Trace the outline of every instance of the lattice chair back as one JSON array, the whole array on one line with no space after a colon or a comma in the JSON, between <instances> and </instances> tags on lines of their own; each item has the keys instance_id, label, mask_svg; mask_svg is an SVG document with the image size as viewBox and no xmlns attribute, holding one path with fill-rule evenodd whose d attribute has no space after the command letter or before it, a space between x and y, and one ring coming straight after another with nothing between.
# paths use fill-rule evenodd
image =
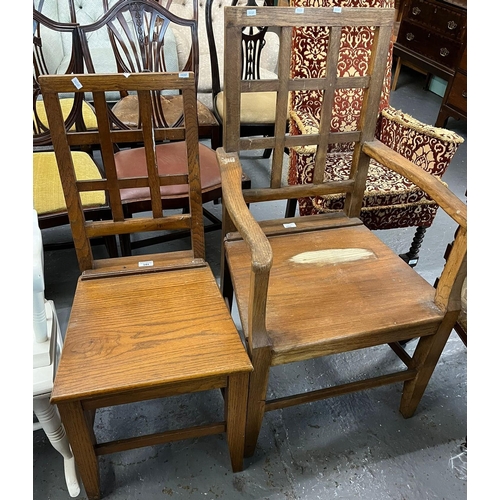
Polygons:
<instances>
[{"instance_id":1,"label":"lattice chair back","mask_svg":"<svg viewBox=\"0 0 500 500\"><path fill-rule=\"evenodd\" d=\"M292 45L292 76L298 78L309 77L313 78L322 77L326 70L326 55L328 44L328 33L323 27L301 27L296 29ZM368 26L360 27L343 27L337 72L337 77L362 77L367 75L369 60L374 37L374 29ZM349 89L336 89L332 112L331 125L331 132L347 132L357 130L363 95L361 89ZM307 118L304 123L312 119L311 125L318 127L322 94L316 91L300 90L292 93L292 111L299 114L305 110ZM394 8L394 0L291 0L290 5L298 7L330 7L334 8L363 7ZM386 73L379 106L380 111L389 105L392 59L392 41L388 52ZM354 143L340 143L331 147L332 151L353 150Z\"/></svg>"},{"instance_id":2,"label":"lattice chair back","mask_svg":"<svg viewBox=\"0 0 500 500\"><path fill-rule=\"evenodd\" d=\"M53 136L59 132L65 140L56 145L55 151L69 216L78 259L81 271L99 267L99 259L95 258L91 243L92 238L142 232L176 230L186 230L190 232L191 248L190 252L193 258L204 258L205 253L200 178L199 153L196 114L196 98L193 73L145 73L128 75L119 74L113 75L75 75L74 81L69 74L64 80L60 76L55 84L52 75L41 77L41 85L46 105L56 110L48 114ZM59 92L70 92L72 88L75 93L92 92L99 127L98 132L70 132L65 130L62 118L57 112ZM105 91L114 88L137 92L139 100L142 128L121 131L114 122L114 118L105 99ZM178 88L182 93L184 124L177 127L165 128L158 127L153 121L154 94L160 90ZM103 179L76 180L75 168L70 146L93 144L100 149L103 166ZM187 160L186 172L162 174L158 166L158 154L156 144L161 140L180 143L180 155L184 154ZM125 177L120 172L115 147L124 143L141 143L145 145L140 154L146 165L146 171ZM105 221L87 221L83 211L82 194L104 191L108 194L112 219ZM189 213L179 215L163 212L161 192L164 186L175 186L181 193L184 189L188 199ZM140 217L127 217L122 204L122 195L130 189L135 189L151 202L151 211Z\"/></svg>"}]
</instances>

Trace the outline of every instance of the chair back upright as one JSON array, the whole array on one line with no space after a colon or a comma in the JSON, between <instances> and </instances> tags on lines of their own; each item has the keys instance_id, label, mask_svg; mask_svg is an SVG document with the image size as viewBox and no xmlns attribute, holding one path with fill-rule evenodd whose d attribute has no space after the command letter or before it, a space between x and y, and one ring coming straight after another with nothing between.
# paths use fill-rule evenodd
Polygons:
<instances>
[{"instance_id":1,"label":"chair back upright","mask_svg":"<svg viewBox=\"0 0 500 500\"><path fill-rule=\"evenodd\" d=\"M346 192L348 199L344 209L348 216L358 216L364 191L369 160L362 150L363 143L374 139L381 93L387 66L387 55L392 32L394 10L377 8L345 8L338 11L332 8L306 7L298 11L292 7L251 7L232 7L225 10L225 47L241 45L242 29L247 26L266 26L281 30L277 80L243 80L241 75L242 57L240 51L226 50L224 70L225 92L223 131L223 145L226 153L237 153L244 150L273 148L270 182L267 188L245 190L244 197L248 203L276 199L286 199L323 194ZM276 119L274 136L245 138L240 136L240 100L242 92L258 92L277 91ZM292 46L299 27L317 27L328 31L328 48L325 72L317 75L291 75ZM339 62L339 49L345 26L370 26L374 33L372 48L368 55L366 75L362 76L339 75L337 69ZM318 133L293 136L286 133L289 100L289 93L305 89L321 94ZM348 132L331 132L330 125L336 90L341 88L358 90L362 93L360 119L356 129ZM287 149L300 148L309 145L316 149L314 172L310 184L290 185L283 181L284 154ZM326 153L330 145L343 142L356 144L349 180L334 182L324 182Z\"/></svg>"},{"instance_id":2,"label":"chair back upright","mask_svg":"<svg viewBox=\"0 0 500 500\"><path fill-rule=\"evenodd\" d=\"M91 238L154 231L177 230L190 230L191 250L182 251L188 263L205 257L204 236L201 196L195 79L193 72L184 73L162 73L110 74L49 75L39 78L45 102L56 156L76 249L80 270L103 269L113 266L126 272L137 272L137 268L148 267L148 260L140 256L115 259L95 259L92 252ZM58 94L68 92L92 94L99 130L82 132L69 131L65 128ZM141 122L140 128L124 130L117 127L106 103L105 93L112 90L138 93ZM176 90L181 92L183 100L183 124L175 127L158 127L153 120L155 94L165 90ZM148 176L120 178L117 173L114 153L116 145L142 142ZM157 141L184 141L188 167L187 174L159 175L155 145ZM70 148L82 145L91 145L99 150L102 159L103 179L77 181ZM106 191L112 215L111 220L86 221L82 207L81 195L90 191ZM151 211L136 217L125 218L120 193L128 188L148 188L151 201ZM163 213L160 186L180 185L179 189L188 189L189 213L176 214ZM164 253L168 264L170 254L176 254L180 250Z\"/></svg>"}]
</instances>

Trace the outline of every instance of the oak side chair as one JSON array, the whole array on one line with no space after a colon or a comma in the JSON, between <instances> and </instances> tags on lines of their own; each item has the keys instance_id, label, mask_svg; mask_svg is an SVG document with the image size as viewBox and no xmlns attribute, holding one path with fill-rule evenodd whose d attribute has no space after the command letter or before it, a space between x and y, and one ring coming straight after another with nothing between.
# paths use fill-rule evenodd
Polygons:
<instances>
[{"instance_id":1,"label":"oak side chair","mask_svg":"<svg viewBox=\"0 0 500 500\"><path fill-rule=\"evenodd\" d=\"M223 195L223 250L221 284L224 296L230 305L234 295L254 370L250 376L245 454L250 457L254 452L265 412L392 383L403 383L400 411L406 419L414 414L460 311L460 291L466 272L466 205L438 180L375 139L376 123L394 17L394 9L372 8L328 8L258 7L250 14L245 7L225 7L225 55L223 147L217 150L221 171ZM362 223L359 217L370 158L410 179L436 201L459 227L436 289L421 277ZM268 382L271 369L276 366L373 347L386 345L397 355L391 365L376 366L367 352L362 366L356 367L357 381L331 380L333 386L268 400ZM281 28L278 78L274 80L241 81L241 56L232 49L241 43L241 27L250 25ZM290 78L291 49L298 25L328 30L328 47L325 75L321 78ZM257 203L344 192L347 201L342 212L269 220L256 220L250 211ZM274 137L240 137L240 106L241 92L277 91L275 130ZM365 77L337 77L338 52L342 29L347 26L372 26L375 35ZM286 134L288 93L300 88L324 93L317 131L295 136ZM362 89L363 97L358 128L348 133L330 132L332 101L337 88ZM268 185L243 191L238 181L242 170L239 155L243 150L273 148ZM307 146L316 148L314 171L310 184L288 185L282 177L285 150ZM349 180L324 182L326 150L331 143L355 142ZM412 355L399 345L399 341L420 338Z\"/></svg>"},{"instance_id":2,"label":"oak side chair","mask_svg":"<svg viewBox=\"0 0 500 500\"><path fill-rule=\"evenodd\" d=\"M47 108L51 133L67 206L81 274L77 284L51 400L59 409L87 495L91 499L100 499L99 455L183 439L225 433L233 471L242 471L245 417L249 373L252 367L240 337L205 257L194 74L190 73L163 73L43 76L40 82ZM218 398L225 415L222 421L117 440L97 440L93 425L96 409L213 389L221 389L208 394ZM94 257L90 240L95 237L156 230L190 230L190 250L172 249L163 253L100 259ZM98 124L98 131L70 132L64 126L58 92L92 92ZM104 93L110 90L136 91L140 102L141 127L133 130L121 130L111 127ZM172 128L154 128L152 118L152 94L163 89L178 89L182 92L184 107L184 125ZM80 144L98 145L102 154L104 177L76 182L70 148ZM122 142L143 142L147 175L122 177L117 175L113 145ZM155 140L181 140L188 159L188 172L164 175L158 172ZM109 221L85 221L80 195L95 190L108 192L112 217ZM120 191L137 187L149 189L153 211L134 218L124 218ZM162 210L160 186L189 186L189 213L173 214Z\"/></svg>"}]
</instances>

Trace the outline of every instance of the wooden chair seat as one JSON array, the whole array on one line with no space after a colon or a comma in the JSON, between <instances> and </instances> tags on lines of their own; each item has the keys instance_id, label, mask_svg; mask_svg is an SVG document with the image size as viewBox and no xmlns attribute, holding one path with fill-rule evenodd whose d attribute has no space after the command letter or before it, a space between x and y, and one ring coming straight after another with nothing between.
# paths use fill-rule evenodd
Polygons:
<instances>
[{"instance_id":1,"label":"wooden chair seat","mask_svg":"<svg viewBox=\"0 0 500 500\"><path fill-rule=\"evenodd\" d=\"M137 391L146 389L157 397L174 394L178 385L185 384L193 390L205 390L221 387L221 379L231 373L248 371L251 367L215 280L207 264L198 267L183 269L168 269L142 274L117 275L98 279L96 275L83 273L78 283L66 335L66 346L58 369L56 383L52 398L54 402L83 401L96 401L99 397L111 400L115 398L129 402L144 399L144 394L137 395ZM84 370L81 359L85 359Z\"/></svg>"},{"instance_id":2,"label":"wooden chair seat","mask_svg":"<svg viewBox=\"0 0 500 500\"><path fill-rule=\"evenodd\" d=\"M362 224L352 225L349 219L342 217L348 228L341 224L335 228L303 232L300 218L293 219L297 229L291 229L291 234L268 236L273 253L273 265L270 273L267 303L268 311L266 324L272 348L272 366L345 351L345 343L350 343L353 349L368 347L374 344L373 335L377 331L377 342L392 342L432 333L443 319L444 314L434 303L435 288L417 274ZM248 338L248 300L250 285L249 264L251 260L248 245L234 233L224 244L244 331ZM340 291L341 300L322 300L336 289ZM401 292L408 285L412 291L411 296ZM283 219L284 223L290 224L290 219ZM320 302L321 308L315 307Z\"/></svg>"}]
</instances>

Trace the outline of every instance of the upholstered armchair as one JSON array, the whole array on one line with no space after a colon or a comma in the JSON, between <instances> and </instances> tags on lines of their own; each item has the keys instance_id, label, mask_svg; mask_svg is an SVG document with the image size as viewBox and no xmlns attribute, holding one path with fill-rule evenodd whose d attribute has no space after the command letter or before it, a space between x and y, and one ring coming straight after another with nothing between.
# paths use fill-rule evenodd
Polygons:
<instances>
[{"instance_id":1,"label":"upholstered armchair","mask_svg":"<svg viewBox=\"0 0 500 500\"><path fill-rule=\"evenodd\" d=\"M414 184L371 159L360 217L367 227L374 230L413 227L417 228L409 253L400 256L413 266L418 262L418 253L426 228L430 227L436 215L438 207ZM377 128L377 138L385 144L428 172L441 179L463 139L454 132L424 124L401 111L393 108L389 104L392 58L392 43L387 62L387 70L379 107L380 113ZM296 29L294 37L291 70L293 76L297 78L318 75L325 72L324 58L328 45L326 33L314 28ZM354 77L366 75L368 56L373 38L373 34L369 27L359 28L344 29L337 72L339 76L349 75ZM294 135L318 130L320 104L322 96L315 91L302 90L293 92L290 116L290 133ZM346 88L337 90L331 117L331 131L351 133L357 130L362 100L362 91ZM313 174L315 146L305 148L295 148L290 153L289 184L301 184L311 182ZM353 148L346 144L332 147L328 150L325 175L332 180L348 179ZM344 203L344 194L298 199L300 215L316 214L340 210ZM292 6L341 7L375 7L394 8L394 0L290 0Z\"/></svg>"}]
</instances>

